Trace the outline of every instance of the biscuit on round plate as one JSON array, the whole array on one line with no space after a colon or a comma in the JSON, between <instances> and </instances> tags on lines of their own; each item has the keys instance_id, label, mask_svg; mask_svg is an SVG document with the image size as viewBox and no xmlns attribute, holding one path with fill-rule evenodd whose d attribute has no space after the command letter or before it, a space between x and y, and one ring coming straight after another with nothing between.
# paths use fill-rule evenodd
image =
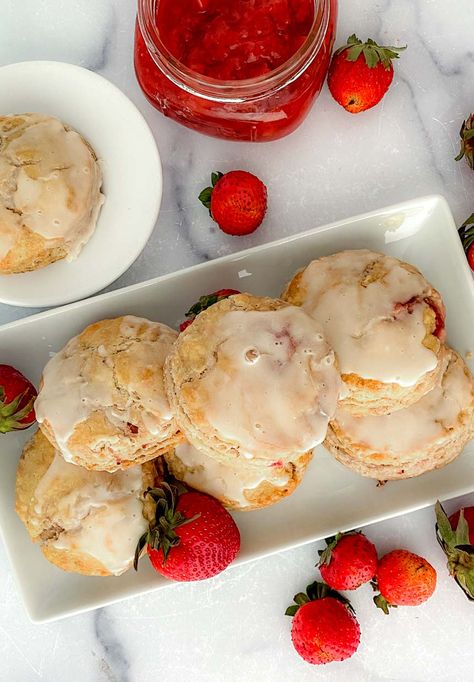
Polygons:
<instances>
[{"instance_id":1,"label":"biscuit on round plate","mask_svg":"<svg viewBox=\"0 0 474 682\"><path fill-rule=\"evenodd\" d=\"M302 480L307 467L312 458L312 451L295 457L293 462L270 467L266 466L255 467L242 458L232 463L223 463L198 450L189 443L184 442L164 456L170 473L176 478L195 490L211 495L217 499L226 507L232 510L249 511L273 505L293 493Z\"/></svg>"},{"instance_id":2,"label":"biscuit on round plate","mask_svg":"<svg viewBox=\"0 0 474 682\"><path fill-rule=\"evenodd\" d=\"M18 466L16 480L16 511L24 524L33 542L38 543L46 559L65 571L97 576L120 575L131 567L137 542L148 526L153 514L153 504L147 497L144 502L143 491L155 484L155 467L151 462L114 473L90 471L65 461L39 429L23 450Z\"/></svg>"},{"instance_id":3,"label":"biscuit on round plate","mask_svg":"<svg viewBox=\"0 0 474 682\"><path fill-rule=\"evenodd\" d=\"M474 384L472 376L461 357L454 351L448 350L443 366L443 373L439 383L415 404L386 416L356 416L340 406L328 430L325 445L338 461L362 475L380 480L400 479L417 476L431 470L443 467L459 455L468 441L474 436Z\"/></svg>"},{"instance_id":4,"label":"biscuit on round plate","mask_svg":"<svg viewBox=\"0 0 474 682\"><path fill-rule=\"evenodd\" d=\"M32 271L64 258L73 260L93 233L104 197L101 193L102 173L95 153L90 145L80 134L53 117L35 113L0 116L0 274L11 274Z\"/></svg>"},{"instance_id":5,"label":"biscuit on round plate","mask_svg":"<svg viewBox=\"0 0 474 682\"><path fill-rule=\"evenodd\" d=\"M200 450L225 463L243 458L255 466L270 466L279 460L286 464L324 440L329 419L334 415L341 383L333 352L321 331L320 326L299 308L275 299L239 294L220 301L201 313L179 337L165 364L165 383L169 399L177 421L187 440Z\"/></svg>"},{"instance_id":6,"label":"biscuit on round plate","mask_svg":"<svg viewBox=\"0 0 474 682\"><path fill-rule=\"evenodd\" d=\"M434 387L439 380L444 353L445 325L445 308L440 295L413 266L386 255L367 250L342 251L313 261L294 276L281 296L290 303L300 306L321 325L328 340L334 349L347 393L341 403L355 414L386 414L414 403Z\"/></svg>"},{"instance_id":7,"label":"biscuit on round plate","mask_svg":"<svg viewBox=\"0 0 474 682\"><path fill-rule=\"evenodd\" d=\"M162 454L182 440L165 392L163 382L163 363L179 334L163 324L132 316L126 316L93 323L72 340L49 361L44 370L35 406L36 416L42 431L66 460L87 468L112 472L150 460Z\"/></svg>"}]
</instances>

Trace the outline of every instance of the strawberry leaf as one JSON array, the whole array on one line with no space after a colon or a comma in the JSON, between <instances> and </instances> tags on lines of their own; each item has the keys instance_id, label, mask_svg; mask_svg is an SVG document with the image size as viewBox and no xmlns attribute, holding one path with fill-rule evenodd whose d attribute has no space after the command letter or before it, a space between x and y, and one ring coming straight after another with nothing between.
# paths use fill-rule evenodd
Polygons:
<instances>
[{"instance_id":1,"label":"strawberry leaf","mask_svg":"<svg viewBox=\"0 0 474 682\"><path fill-rule=\"evenodd\" d=\"M348 61L353 62L357 61L364 48L365 47L361 44L357 45L355 45L349 48L348 47L346 58Z\"/></svg>"},{"instance_id":2,"label":"strawberry leaf","mask_svg":"<svg viewBox=\"0 0 474 682\"><path fill-rule=\"evenodd\" d=\"M139 539L135 550L133 566L136 572L138 569L138 562L148 544L148 531L145 531Z\"/></svg>"},{"instance_id":3,"label":"strawberry leaf","mask_svg":"<svg viewBox=\"0 0 474 682\"><path fill-rule=\"evenodd\" d=\"M439 535L441 539L448 547L453 548L455 544L456 537L448 518L440 502L438 500L435 506L436 521L437 521L436 527Z\"/></svg>"},{"instance_id":4,"label":"strawberry leaf","mask_svg":"<svg viewBox=\"0 0 474 682\"><path fill-rule=\"evenodd\" d=\"M346 59L351 62L355 62L363 53L366 64L369 68L374 68L380 63L387 69L391 68L391 60L399 58L399 53L406 49L408 46L395 47L397 46L380 46L374 40L369 38L364 44L354 33L347 40L347 44L336 50L335 55L339 55L346 50Z\"/></svg>"},{"instance_id":5,"label":"strawberry leaf","mask_svg":"<svg viewBox=\"0 0 474 682\"><path fill-rule=\"evenodd\" d=\"M469 545L469 527L467 522L464 516L464 509L461 509L459 518L455 533L455 543L457 547L464 545Z\"/></svg>"},{"instance_id":6,"label":"strawberry leaf","mask_svg":"<svg viewBox=\"0 0 474 682\"><path fill-rule=\"evenodd\" d=\"M285 615L292 617L296 614L300 607L299 606L295 604L288 607L285 612Z\"/></svg>"},{"instance_id":7,"label":"strawberry leaf","mask_svg":"<svg viewBox=\"0 0 474 682\"><path fill-rule=\"evenodd\" d=\"M366 45L362 50L365 58L366 63L369 68L374 68L379 61L379 56L376 50L370 45Z\"/></svg>"},{"instance_id":8,"label":"strawberry leaf","mask_svg":"<svg viewBox=\"0 0 474 682\"><path fill-rule=\"evenodd\" d=\"M300 606L310 601L310 598L304 593L299 593L294 596L294 600L297 605Z\"/></svg>"},{"instance_id":9,"label":"strawberry leaf","mask_svg":"<svg viewBox=\"0 0 474 682\"><path fill-rule=\"evenodd\" d=\"M362 42L358 37L357 37L355 33L348 38L347 43L349 45L360 44L361 46Z\"/></svg>"},{"instance_id":10,"label":"strawberry leaf","mask_svg":"<svg viewBox=\"0 0 474 682\"><path fill-rule=\"evenodd\" d=\"M397 608L396 605L393 605L388 602L382 595L383 594L379 594L375 596L374 595L373 600L377 607L381 609L386 615L389 615L389 609L392 608Z\"/></svg>"},{"instance_id":11,"label":"strawberry leaf","mask_svg":"<svg viewBox=\"0 0 474 682\"><path fill-rule=\"evenodd\" d=\"M201 191L198 197L199 201L207 208L210 210L211 200L212 189L211 187L207 187Z\"/></svg>"},{"instance_id":12,"label":"strawberry leaf","mask_svg":"<svg viewBox=\"0 0 474 682\"><path fill-rule=\"evenodd\" d=\"M211 175L211 181L212 187L216 187L215 186L219 180L223 177L223 173L221 172L212 172Z\"/></svg>"},{"instance_id":13,"label":"strawberry leaf","mask_svg":"<svg viewBox=\"0 0 474 682\"><path fill-rule=\"evenodd\" d=\"M326 583L315 581L306 587L306 593L297 593L294 598L295 604L287 608L285 615L294 616L298 609L305 604L314 601L327 597L331 597L338 600L354 614L356 613L349 601L344 596L330 588Z\"/></svg>"},{"instance_id":14,"label":"strawberry leaf","mask_svg":"<svg viewBox=\"0 0 474 682\"><path fill-rule=\"evenodd\" d=\"M471 114L462 124L460 131L460 135L461 141L459 154L455 158L456 162L460 160L465 156L468 163L471 168L474 169L474 114Z\"/></svg>"}]
</instances>

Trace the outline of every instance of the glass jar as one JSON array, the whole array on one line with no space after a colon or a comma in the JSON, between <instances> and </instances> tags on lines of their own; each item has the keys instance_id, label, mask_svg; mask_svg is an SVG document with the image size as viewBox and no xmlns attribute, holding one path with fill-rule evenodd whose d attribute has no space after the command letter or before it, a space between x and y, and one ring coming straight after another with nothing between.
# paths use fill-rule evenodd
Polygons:
<instances>
[{"instance_id":1,"label":"glass jar","mask_svg":"<svg viewBox=\"0 0 474 682\"><path fill-rule=\"evenodd\" d=\"M202 133L231 140L252 141L271 141L289 134L302 122L324 82L331 55L337 16L337 0L314 0L314 20L309 33L300 48L285 62L268 73L243 80L218 80L191 70L175 58L163 43L156 19L160 0L138 0L138 11L135 35L135 70L139 84L150 103L165 115L186 126Z\"/></svg>"}]
</instances>

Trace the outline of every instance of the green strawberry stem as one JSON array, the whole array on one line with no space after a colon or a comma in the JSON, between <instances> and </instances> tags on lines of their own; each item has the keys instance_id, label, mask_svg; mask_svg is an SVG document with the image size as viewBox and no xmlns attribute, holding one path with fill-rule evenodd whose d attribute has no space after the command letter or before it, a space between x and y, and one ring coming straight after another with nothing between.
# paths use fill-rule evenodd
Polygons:
<instances>
[{"instance_id":1,"label":"green strawberry stem","mask_svg":"<svg viewBox=\"0 0 474 682\"><path fill-rule=\"evenodd\" d=\"M156 504L154 520L150 523L149 528L138 540L134 558L134 568L137 569L139 559L147 547L157 551L161 549L163 553L163 565L168 558L171 549L180 543L180 537L176 534L175 529L190 523L197 519L201 514L197 514L190 518L186 517L178 511L175 511L180 492L177 486L172 486L163 481L160 488L148 488L144 493L145 498L148 494Z\"/></svg>"},{"instance_id":2,"label":"green strawberry stem","mask_svg":"<svg viewBox=\"0 0 474 682\"><path fill-rule=\"evenodd\" d=\"M33 410L35 397L33 395L28 402L23 408L19 409L19 407L29 391L28 388L21 394L9 403L5 403L5 393L3 387L0 385L0 433L4 434L14 430L19 430L28 428L32 423L21 424L22 420Z\"/></svg>"},{"instance_id":3,"label":"green strawberry stem","mask_svg":"<svg viewBox=\"0 0 474 682\"><path fill-rule=\"evenodd\" d=\"M467 254L471 246L474 242L474 213L467 218L458 230L458 233L465 252Z\"/></svg>"},{"instance_id":4,"label":"green strawberry stem","mask_svg":"<svg viewBox=\"0 0 474 682\"><path fill-rule=\"evenodd\" d=\"M200 193L198 197L199 201L207 208L208 208L210 213L212 191L219 180L223 177L223 173L219 171L211 172L211 185L203 189Z\"/></svg>"},{"instance_id":5,"label":"green strawberry stem","mask_svg":"<svg viewBox=\"0 0 474 682\"><path fill-rule=\"evenodd\" d=\"M397 46L381 46L371 39L368 39L364 44L354 33L347 39L347 43L334 53L337 55L347 50L346 59L354 63L362 53L365 59L366 65L370 68L375 68L380 62L388 70L391 66L391 60L399 58L399 53L407 48L407 46L395 47Z\"/></svg>"},{"instance_id":6,"label":"green strawberry stem","mask_svg":"<svg viewBox=\"0 0 474 682\"><path fill-rule=\"evenodd\" d=\"M464 592L469 600L474 601L474 546L469 543L469 528L462 509L460 512L458 523L455 530L452 529L448 516L439 501L435 505L436 525L436 533L437 539L448 559L447 566L450 573Z\"/></svg>"},{"instance_id":7,"label":"green strawberry stem","mask_svg":"<svg viewBox=\"0 0 474 682\"><path fill-rule=\"evenodd\" d=\"M339 532L334 536L329 537L325 539L327 547L323 550L318 550L320 560L316 566L328 565L331 560L332 552L341 538L348 535L353 535L360 534L360 531L352 530L353 531L343 532L345 533Z\"/></svg>"},{"instance_id":8,"label":"green strawberry stem","mask_svg":"<svg viewBox=\"0 0 474 682\"><path fill-rule=\"evenodd\" d=\"M375 596L374 595L373 600L377 607L381 609L384 613L385 615L389 615L389 609L392 608L397 608L397 606L390 603L385 599L382 594L379 594Z\"/></svg>"},{"instance_id":9,"label":"green strawberry stem","mask_svg":"<svg viewBox=\"0 0 474 682\"><path fill-rule=\"evenodd\" d=\"M315 581L306 587L306 593L299 593L295 595L294 600L295 604L290 605L286 610L284 614L292 617L296 614L300 607L309 602L327 597L331 597L336 599L346 606L351 612L355 614L355 612L349 600L347 599L337 591L331 589L326 583Z\"/></svg>"},{"instance_id":10,"label":"green strawberry stem","mask_svg":"<svg viewBox=\"0 0 474 682\"><path fill-rule=\"evenodd\" d=\"M456 162L460 160L465 156L470 167L474 169L474 114L471 114L462 124L460 131L461 144L459 153L455 158Z\"/></svg>"}]
</instances>

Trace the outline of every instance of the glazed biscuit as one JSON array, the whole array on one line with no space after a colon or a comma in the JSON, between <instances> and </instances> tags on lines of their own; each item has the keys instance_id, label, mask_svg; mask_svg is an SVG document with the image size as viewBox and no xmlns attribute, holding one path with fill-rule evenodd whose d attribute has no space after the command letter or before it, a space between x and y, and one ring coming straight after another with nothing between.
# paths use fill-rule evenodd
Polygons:
<instances>
[{"instance_id":1,"label":"glazed biscuit","mask_svg":"<svg viewBox=\"0 0 474 682\"><path fill-rule=\"evenodd\" d=\"M178 335L176 331L162 324L131 316L127 316L93 323L79 335L70 340L65 347L50 360L44 370L35 406L36 416L42 431L67 461L92 469L111 472L148 461L162 454L182 440L165 393L163 382L163 367L165 359Z\"/></svg>"},{"instance_id":2,"label":"glazed biscuit","mask_svg":"<svg viewBox=\"0 0 474 682\"><path fill-rule=\"evenodd\" d=\"M213 496L230 510L250 511L275 504L291 494L301 482L307 467L312 458L312 452L305 453L295 458L294 462L270 467L256 467L241 459L233 463L225 464L198 450L189 443L182 443L164 456L168 465L168 470L174 477L195 489Z\"/></svg>"},{"instance_id":3,"label":"glazed biscuit","mask_svg":"<svg viewBox=\"0 0 474 682\"><path fill-rule=\"evenodd\" d=\"M460 454L468 441L473 437L474 395L474 385L472 376L460 356L450 349L443 364L443 372L440 382L416 404L388 415L380 416L357 416L340 407L329 427L325 444L338 461L362 475L382 480L409 478L446 465Z\"/></svg>"},{"instance_id":4,"label":"glazed biscuit","mask_svg":"<svg viewBox=\"0 0 474 682\"><path fill-rule=\"evenodd\" d=\"M81 135L53 117L33 113L10 116L0 116L0 274L19 273L38 269L63 258L74 260L93 233L104 197L101 193L102 173L94 151Z\"/></svg>"},{"instance_id":5,"label":"glazed biscuit","mask_svg":"<svg viewBox=\"0 0 474 682\"><path fill-rule=\"evenodd\" d=\"M341 403L354 414L386 414L414 403L435 386L439 379L444 353L445 326L445 308L440 295L413 266L386 255L366 250L345 251L315 260L295 275L282 294L282 298L290 303L300 306L321 325L328 340L335 351L347 393Z\"/></svg>"},{"instance_id":6,"label":"glazed biscuit","mask_svg":"<svg viewBox=\"0 0 474 682\"><path fill-rule=\"evenodd\" d=\"M143 491L155 482L154 464L149 463L112 474L104 472L93 472L66 462L43 435L41 431L37 432L24 449L18 465L16 481L16 511L24 524L33 542L38 543L46 559L65 571L98 576L120 575L131 567L137 542L151 519L153 510L151 502L143 499Z\"/></svg>"},{"instance_id":7,"label":"glazed biscuit","mask_svg":"<svg viewBox=\"0 0 474 682\"><path fill-rule=\"evenodd\" d=\"M300 309L278 300L242 294L222 300L201 313L179 337L165 364L165 383L169 400L179 425L187 440L200 450L227 464L243 458L255 466L270 466L279 460L286 464L324 440L328 421L334 414L341 384L333 352L321 332L320 326Z\"/></svg>"}]
</instances>

